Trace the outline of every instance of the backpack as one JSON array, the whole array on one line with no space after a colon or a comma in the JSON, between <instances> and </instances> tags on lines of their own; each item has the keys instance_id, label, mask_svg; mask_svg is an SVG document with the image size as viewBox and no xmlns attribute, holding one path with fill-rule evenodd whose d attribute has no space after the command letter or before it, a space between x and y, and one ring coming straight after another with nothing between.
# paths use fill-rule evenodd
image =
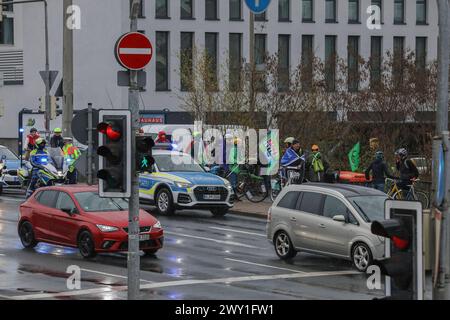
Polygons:
<instances>
[{"instance_id":1,"label":"backpack","mask_svg":"<svg viewBox=\"0 0 450 320\"><path fill-rule=\"evenodd\" d=\"M316 173L325 171L324 170L324 166L322 161L320 157L320 153L316 153L318 154L313 155L312 163L313 171Z\"/></svg>"}]
</instances>

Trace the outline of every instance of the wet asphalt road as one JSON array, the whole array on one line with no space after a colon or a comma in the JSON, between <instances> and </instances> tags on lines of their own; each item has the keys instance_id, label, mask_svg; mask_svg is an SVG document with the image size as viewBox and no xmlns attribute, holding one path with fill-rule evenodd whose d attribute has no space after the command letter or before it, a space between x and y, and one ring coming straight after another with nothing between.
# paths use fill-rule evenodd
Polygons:
<instances>
[{"instance_id":1,"label":"wet asphalt road","mask_svg":"<svg viewBox=\"0 0 450 320\"><path fill-rule=\"evenodd\" d=\"M369 299L382 296L382 290L368 290L366 284L367 276L356 272L347 261L301 253L289 263L278 260L271 244L265 239L265 220L229 214L222 218L214 218L209 212L193 211L183 211L172 217L158 216L165 231L165 246L153 257L141 257L141 299L184 299L195 300L218 299L248 300L333 299ZM18 208L24 197L19 194L7 194L0 197L0 299L127 299L126 289L127 263L126 254L102 254L91 260L84 260L76 249L40 243L33 251L23 249L16 231L19 212ZM69 275L66 271L72 264L81 268L81 290L69 290L66 283ZM150 211L152 207L144 207Z\"/></svg>"}]
</instances>

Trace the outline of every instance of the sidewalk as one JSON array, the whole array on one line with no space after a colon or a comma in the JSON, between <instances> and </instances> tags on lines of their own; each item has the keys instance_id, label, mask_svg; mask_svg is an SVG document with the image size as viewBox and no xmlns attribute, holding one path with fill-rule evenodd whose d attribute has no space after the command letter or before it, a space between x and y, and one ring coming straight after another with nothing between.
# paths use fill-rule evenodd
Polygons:
<instances>
[{"instance_id":1,"label":"sidewalk","mask_svg":"<svg viewBox=\"0 0 450 320\"><path fill-rule=\"evenodd\" d=\"M237 201L234 203L234 207L230 209L230 213L242 215L247 216L258 217L256 218L266 219L268 210L270 207L272 203L266 199L266 200L260 203L253 203L247 200Z\"/></svg>"}]
</instances>

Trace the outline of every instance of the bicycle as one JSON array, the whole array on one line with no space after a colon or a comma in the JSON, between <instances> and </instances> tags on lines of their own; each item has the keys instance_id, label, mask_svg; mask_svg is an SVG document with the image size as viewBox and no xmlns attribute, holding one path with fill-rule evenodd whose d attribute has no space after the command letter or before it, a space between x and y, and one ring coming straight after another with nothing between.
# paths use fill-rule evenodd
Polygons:
<instances>
[{"instance_id":1,"label":"bicycle","mask_svg":"<svg viewBox=\"0 0 450 320\"><path fill-rule=\"evenodd\" d=\"M277 197L284 187L294 183L298 183L298 181L303 181L304 179L301 174L301 168L297 167L286 167L282 169L286 171L287 178L283 176L281 171L278 175L271 179L271 184L270 197L273 203Z\"/></svg>"},{"instance_id":2,"label":"bicycle","mask_svg":"<svg viewBox=\"0 0 450 320\"><path fill-rule=\"evenodd\" d=\"M398 187L396 180L388 178L385 179L387 190L387 195L396 200L419 201L422 203L422 209L429 209L430 201L428 196L425 192L421 191L416 191L415 184L421 180L413 180L411 185L408 185L409 189L405 196L406 190L403 190Z\"/></svg>"},{"instance_id":3,"label":"bicycle","mask_svg":"<svg viewBox=\"0 0 450 320\"><path fill-rule=\"evenodd\" d=\"M254 203L258 203L264 201L269 195L264 178L252 173L250 167L246 164L243 169L239 168L235 172L238 176L238 180L237 185L235 189L235 196L238 200L243 198L245 196L250 202ZM233 171L229 171L225 174L225 178L229 180L229 178Z\"/></svg>"}]
</instances>

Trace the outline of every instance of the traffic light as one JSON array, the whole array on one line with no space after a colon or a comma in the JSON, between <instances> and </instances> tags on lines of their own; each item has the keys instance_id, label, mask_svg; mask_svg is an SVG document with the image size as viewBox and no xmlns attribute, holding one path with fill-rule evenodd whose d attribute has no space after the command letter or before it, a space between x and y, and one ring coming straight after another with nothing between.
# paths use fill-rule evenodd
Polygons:
<instances>
[{"instance_id":1,"label":"traffic light","mask_svg":"<svg viewBox=\"0 0 450 320\"><path fill-rule=\"evenodd\" d=\"M378 266L382 274L386 276L386 295L391 299L409 300L422 299L423 285L422 241L421 232L421 220L422 210L419 202L420 209L406 208L410 205L417 206L417 204L410 202L402 207L402 205L406 201L396 201L393 205L389 199L386 205L388 213L387 219L382 221L373 221L371 225L371 232L381 237L386 238L385 247L385 259L379 260L374 260L374 265Z\"/></svg>"},{"instance_id":2,"label":"traffic light","mask_svg":"<svg viewBox=\"0 0 450 320\"><path fill-rule=\"evenodd\" d=\"M56 119L57 115L57 110L58 106L57 103L59 100L60 99L54 96L51 96L50 99L50 119L52 120Z\"/></svg>"},{"instance_id":3,"label":"traffic light","mask_svg":"<svg viewBox=\"0 0 450 320\"><path fill-rule=\"evenodd\" d=\"M150 172L151 168L155 161L152 155L152 149L155 145L154 140L150 137L140 136L136 136L136 170L139 172Z\"/></svg>"},{"instance_id":4,"label":"traffic light","mask_svg":"<svg viewBox=\"0 0 450 320\"><path fill-rule=\"evenodd\" d=\"M99 161L99 169L97 175L99 179L99 193L101 197L121 197L128 198L131 194L131 113L127 110L101 110L99 113L99 122L97 129L99 136L99 146L96 153L100 156Z\"/></svg>"},{"instance_id":5,"label":"traffic light","mask_svg":"<svg viewBox=\"0 0 450 320\"><path fill-rule=\"evenodd\" d=\"M39 99L40 104L39 107L39 111L42 112L46 112L46 108L45 104L46 104L45 100L45 96L41 96Z\"/></svg>"}]
</instances>

